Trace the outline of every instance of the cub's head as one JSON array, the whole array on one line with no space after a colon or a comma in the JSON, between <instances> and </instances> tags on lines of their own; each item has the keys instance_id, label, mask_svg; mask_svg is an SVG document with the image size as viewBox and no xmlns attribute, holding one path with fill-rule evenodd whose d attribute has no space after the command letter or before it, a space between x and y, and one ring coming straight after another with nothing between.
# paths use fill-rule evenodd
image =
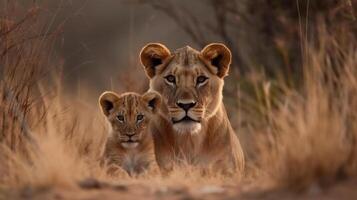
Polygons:
<instances>
[{"instance_id":1,"label":"cub's head","mask_svg":"<svg viewBox=\"0 0 357 200\"><path fill-rule=\"evenodd\" d=\"M113 92L104 92L99 99L99 103L102 111L111 125L113 137L125 148L133 148L139 145L145 137L146 132L145 130L149 122L153 115L157 113L161 103L161 97L158 93L154 92L149 92L142 95L134 93L126 93L119 95Z\"/></svg>"},{"instance_id":2,"label":"cub's head","mask_svg":"<svg viewBox=\"0 0 357 200\"><path fill-rule=\"evenodd\" d=\"M189 47L180 48L171 53L164 45L157 43L150 43L143 48L140 54L140 58L147 75L150 79L150 89L159 92L165 100L169 108L169 113L175 130L180 133L198 133L201 129L202 122L213 116L217 111L222 101L222 91L224 83L224 78L228 73L231 60L231 52L224 44L214 43L206 46L202 51L198 51Z\"/></svg>"}]
</instances>

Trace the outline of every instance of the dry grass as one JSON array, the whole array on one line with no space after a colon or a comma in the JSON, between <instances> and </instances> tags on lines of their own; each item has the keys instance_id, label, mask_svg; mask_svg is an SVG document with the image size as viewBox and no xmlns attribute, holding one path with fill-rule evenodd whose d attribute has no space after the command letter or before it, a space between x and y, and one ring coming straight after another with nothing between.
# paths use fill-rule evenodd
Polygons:
<instances>
[{"instance_id":1,"label":"dry grass","mask_svg":"<svg viewBox=\"0 0 357 200\"><path fill-rule=\"evenodd\" d=\"M19 21L12 17L0 19L0 63L1 67L0 98L0 140L1 144L0 159L0 188L45 187L78 188L78 182L89 177L110 182L143 183L154 187L175 186L191 187L203 184L246 184L259 186L280 187L298 189L304 189L312 185L324 186L355 176L357 169L357 67L357 48L355 38L347 33L332 35L323 31L314 45L306 48L301 86L293 87L285 81L273 81L255 74L246 82L253 86L256 95L252 100L242 92L239 111L243 113L240 120L246 123L239 131L243 137L249 133L254 140L246 140L244 146L254 146L248 152L248 169L242 182L234 177L223 177L213 173L203 176L198 169L188 166L175 169L167 178L157 174L147 174L138 178L131 178L122 173L119 177L107 177L97 162L106 134L106 124L96 105L88 105L82 95L80 99L68 95L62 90L61 71L60 64L51 52L55 38L48 31L44 33L38 31L45 30L46 25L37 16L38 9L32 9Z\"/></svg>"},{"instance_id":2,"label":"dry grass","mask_svg":"<svg viewBox=\"0 0 357 200\"><path fill-rule=\"evenodd\" d=\"M256 160L260 170L264 171L267 179L271 181L275 186L296 189L304 189L312 185L324 186L356 176L357 155L356 151L357 133L356 114L357 106L357 48L354 37L350 37L347 33L338 38L325 33L321 33L317 46L307 49L308 53L303 66L304 74L301 87L292 88L282 82L274 83L267 81L261 83L260 102L260 107L266 122L262 127L254 129L255 134Z\"/></svg>"}]
</instances>

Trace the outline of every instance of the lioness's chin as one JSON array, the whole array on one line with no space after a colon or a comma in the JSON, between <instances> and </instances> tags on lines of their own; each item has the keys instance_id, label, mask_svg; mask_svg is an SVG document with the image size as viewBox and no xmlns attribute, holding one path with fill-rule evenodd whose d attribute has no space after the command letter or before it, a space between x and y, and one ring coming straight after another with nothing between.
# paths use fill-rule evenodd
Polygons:
<instances>
[{"instance_id":1,"label":"lioness's chin","mask_svg":"<svg viewBox=\"0 0 357 200\"><path fill-rule=\"evenodd\" d=\"M201 123L195 122L181 122L173 125L174 130L178 133L181 134L196 134L200 132L201 130Z\"/></svg>"},{"instance_id":2,"label":"lioness's chin","mask_svg":"<svg viewBox=\"0 0 357 200\"><path fill-rule=\"evenodd\" d=\"M137 142L122 142L121 144L124 148L131 149L137 147L139 143Z\"/></svg>"}]
</instances>

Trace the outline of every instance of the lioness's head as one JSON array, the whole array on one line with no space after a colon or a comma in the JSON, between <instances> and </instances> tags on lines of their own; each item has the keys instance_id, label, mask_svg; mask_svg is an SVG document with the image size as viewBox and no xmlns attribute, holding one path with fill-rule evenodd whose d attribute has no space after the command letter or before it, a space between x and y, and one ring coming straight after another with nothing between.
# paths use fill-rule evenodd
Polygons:
<instances>
[{"instance_id":1,"label":"lioness's head","mask_svg":"<svg viewBox=\"0 0 357 200\"><path fill-rule=\"evenodd\" d=\"M198 133L201 129L201 123L214 115L218 109L222 99L222 91L224 83L223 78L227 75L231 61L231 52L224 44L215 43L208 45L200 52L187 46L176 50L172 54L164 45L157 43L150 43L143 48L140 54L140 58L147 75L150 79L150 89L157 91L164 97L169 109L169 113L175 130L180 133Z\"/></svg>"},{"instance_id":2,"label":"lioness's head","mask_svg":"<svg viewBox=\"0 0 357 200\"><path fill-rule=\"evenodd\" d=\"M113 137L125 148L134 148L140 144L141 140L146 136L142 134L148 133L145 130L149 122L152 117L157 111L160 105L161 101L161 97L158 93L154 92L149 92L143 95L141 95L134 93L125 93L120 96L113 92L104 92L99 99L99 103L103 113L111 125Z\"/></svg>"}]
</instances>

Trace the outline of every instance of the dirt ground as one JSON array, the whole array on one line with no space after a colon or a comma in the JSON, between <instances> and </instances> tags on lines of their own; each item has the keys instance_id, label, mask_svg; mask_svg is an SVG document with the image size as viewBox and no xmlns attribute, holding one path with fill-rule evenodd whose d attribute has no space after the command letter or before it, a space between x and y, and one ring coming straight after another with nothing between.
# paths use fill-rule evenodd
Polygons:
<instances>
[{"instance_id":1,"label":"dirt ground","mask_svg":"<svg viewBox=\"0 0 357 200\"><path fill-rule=\"evenodd\" d=\"M46 187L34 188L26 187L19 190L3 190L0 194L0 199L15 199L52 200L95 200L106 199L110 200L119 199L123 200L140 199L147 199L145 200L156 199L185 200L201 200L222 199L231 200L235 199L252 200L256 200L265 199L269 200L278 199L324 199L328 200L345 199L357 199L357 180L353 180L342 182L326 188L322 189L318 187L312 187L306 191L300 192L286 190L272 191L263 191L252 189L246 189L236 185L202 185L189 188L185 186L152 186L147 183L140 183L112 184L100 182L92 179L89 179L78 183L78 188L54 188Z\"/></svg>"}]
</instances>

